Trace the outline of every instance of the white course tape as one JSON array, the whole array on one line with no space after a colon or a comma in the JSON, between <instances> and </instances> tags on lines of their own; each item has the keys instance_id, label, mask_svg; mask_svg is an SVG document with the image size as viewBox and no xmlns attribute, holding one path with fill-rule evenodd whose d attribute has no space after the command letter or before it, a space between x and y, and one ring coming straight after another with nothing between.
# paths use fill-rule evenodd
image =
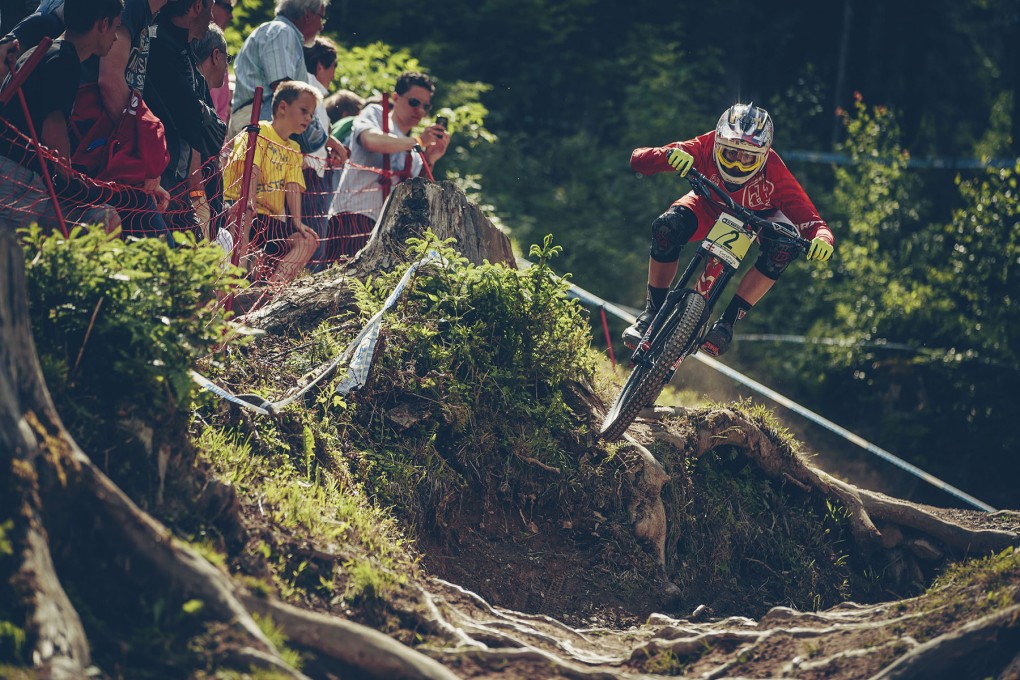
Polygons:
<instances>
[{"instance_id":1,"label":"white course tape","mask_svg":"<svg viewBox=\"0 0 1020 680\"><path fill-rule=\"evenodd\" d=\"M437 251L429 251L425 257L411 265L385 302L383 308L375 314L343 353L319 371L316 377L294 394L276 402L265 401L260 405L254 404L241 398L218 386L194 370L191 371L192 378L201 387L237 405L262 415L270 415L298 400L340 365L350 359L351 363L347 375L335 389L340 394L346 394L352 390L362 386L366 383L381 329L382 318L385 313L394 306L413 276L421 266L444 261Z\"/></svg>"},{"instance_id":2,"label":"white course tape","mask_svg":"<svg viewBox=\"0 0 1020 680\"><path fill-rule=\"evenodd\" d=\"M442 257L435 251L429 251L425 257L411 265L391 294L387 299L382 309L373 317L355 340L356 347L347 375L336 387L336 392L343 395L356 388L362 387L366 383L380 332L383 314L394 306L411 279L420 267L429 264L442 261Z\"/></svg>"},{"instance_id":3,"label":"white course tape","mask_svg":"<svg viewBox=\"0 0 1020 680\"><path fill-rule=\"evenodd\" d=\"M189 371L193 379L199 386L225 399L242 407L262 415L268 415L271 413L261 406L252 403L239 398L228 391L218 386L194 370Z\"/></svg>"},{"instance_id":4,"label":"white course tape","mask_svg":"<svg viewBox=\"0 0 1020 680\"><path fill-rule=\"evenodd\" d=\"M775 391L710 357L696 353L694 358L713 369L773 400L809 420L825 428L873 454L926 481L936 487L964 501L972 506L988 512L994 512L995 508L883 449ZM634 323L636 316L576 286L572 283L570 294L589 305L603 308L608 312L628 323Z\"/></svg>"}]
</instances>

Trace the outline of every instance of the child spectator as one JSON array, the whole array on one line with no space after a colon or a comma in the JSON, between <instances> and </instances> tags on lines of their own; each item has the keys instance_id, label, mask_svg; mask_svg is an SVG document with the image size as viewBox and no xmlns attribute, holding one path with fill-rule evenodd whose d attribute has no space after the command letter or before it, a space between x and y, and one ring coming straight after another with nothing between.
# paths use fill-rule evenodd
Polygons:
<instances>
[{"instance_id":1,"label":"child spectator","mask_svg":"<svg viewBox=\"0 0 1020 680\"><path fill-rule=\"evenodd\" d=\"M350 133L354 120L364 107L370 102L350 90L339 90L327 98L324 103L330 123L330 132L331 136L345 146L349 146Z\"/></svg>"},{"instance_id":2,"label":"child spectator","mask_svg":"<svg viewBox=\"0 0 1020 680\"><path fill-rule=\"evenodd\" d=\"M306 82L284 81L276 87L272 104L272 122L260 121L255 153L251 195L255 213L251 237L252 245L262 248L267 257L276 261L276 266L269 278L270 283L291 281L309 261L316 248L318 240L316 233L302 222L301 195L305 187L302 171L302 157L299 144L290 137L304 132L311 122L320 98L319 92ZM236 139L224 171L225 199L235 201L240 198L245 156L249 135L240 135ZM238 239L243 247L246 238ZM252 208L251 202L245 209Z\"/></svg>"}]
</instances>

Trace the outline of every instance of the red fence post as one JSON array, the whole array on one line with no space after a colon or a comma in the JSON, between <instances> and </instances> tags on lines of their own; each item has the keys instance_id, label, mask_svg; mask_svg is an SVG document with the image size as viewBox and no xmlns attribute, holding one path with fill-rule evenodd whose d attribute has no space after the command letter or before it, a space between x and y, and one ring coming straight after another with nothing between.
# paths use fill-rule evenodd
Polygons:
<instances>
[{"instance_id":1,"label":"red fence post","mask_svg":"<svg viewBox=\"0 0 1020 680\"><path fill-rule=\"evenodd\" d=\"M62 235L66 238L68 234L66 225L48 169L41 142L38 137L28 106L21 88L24 82L45 55L53 41L51 37L45 36L40 42L33 53L23 65L21 69L12 76L7 88L0 95L0 104L6 105L16 92L19 99L35 149L37 158L40 164L40 172L53 206Z\"/></svg>"},{"instance_id":2,"label":"red fence post","mask_svg":"<svg viewBox=\"0 0 1020 680\"><path fill-rule=\"evenodd\" d=\"M251 197L250 188L259 129L259 123L263 92L263 88L259 86L255 88L250 121L249 125L245 129L248 135L245 159L243 168L239 200L234 207L237 216L238 230L238 237L235 241L231 259L231 263L235 266L239 266L241 245L244 240L243 235L248 226L245 222L248 204ZM226 301L225 305L226 311L231 311L233 307L234 296L230 295Z\"/></svg>"},{"instance_id":3,"label":"red fence post","mask_svg":"<svg viewBox=\"0 0 1020 680\"><path fill-rule=\"evenodd\" d=\"M615 372L616 366L616 359L608 326L606 314L604 306L600 306L601 319L612 367Z\"/></svg>"}]
</instances>

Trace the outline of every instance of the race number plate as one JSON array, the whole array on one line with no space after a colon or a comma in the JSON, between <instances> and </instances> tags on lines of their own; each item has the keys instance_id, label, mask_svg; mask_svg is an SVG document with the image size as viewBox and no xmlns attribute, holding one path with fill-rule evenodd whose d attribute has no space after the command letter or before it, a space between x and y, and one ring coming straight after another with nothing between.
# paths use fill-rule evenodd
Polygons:
<instances>
[{"instance_id":1,"label":"race number plate","mask_svg":"<svg viewBox=\"0 0 1020 680\"><path fill-rule=\"evenodd\" d=\"M742 229L743 223L736 218L725 213L721 213L702 245L704 249L723 260L734 268L739 267L740 263L747 253L751 244L751 239Z\"/></svg>"}]
</instances>

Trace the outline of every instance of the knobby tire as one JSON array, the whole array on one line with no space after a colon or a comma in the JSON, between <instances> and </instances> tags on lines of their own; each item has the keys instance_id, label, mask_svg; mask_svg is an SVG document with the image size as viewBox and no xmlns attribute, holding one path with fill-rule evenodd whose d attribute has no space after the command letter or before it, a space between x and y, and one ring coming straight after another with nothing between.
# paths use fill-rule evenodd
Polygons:
<instances>
[{"instance_id":1,"label":"knobby tire","mask_svg":"<svg viewBox=\"0 0 1020 680\"><path fill-rule=\"evenodd\" d=\"M635 365L631 373L603 421L601 435L605 441L612 442L621 437L641 410L655 401L671 375L673 366L690 344L699 327L706 302L702 296L691 291L680 303L673 319L679 318L678 322L668 319L654 339L643 365Z\"/></svg>"}]
</instances>

